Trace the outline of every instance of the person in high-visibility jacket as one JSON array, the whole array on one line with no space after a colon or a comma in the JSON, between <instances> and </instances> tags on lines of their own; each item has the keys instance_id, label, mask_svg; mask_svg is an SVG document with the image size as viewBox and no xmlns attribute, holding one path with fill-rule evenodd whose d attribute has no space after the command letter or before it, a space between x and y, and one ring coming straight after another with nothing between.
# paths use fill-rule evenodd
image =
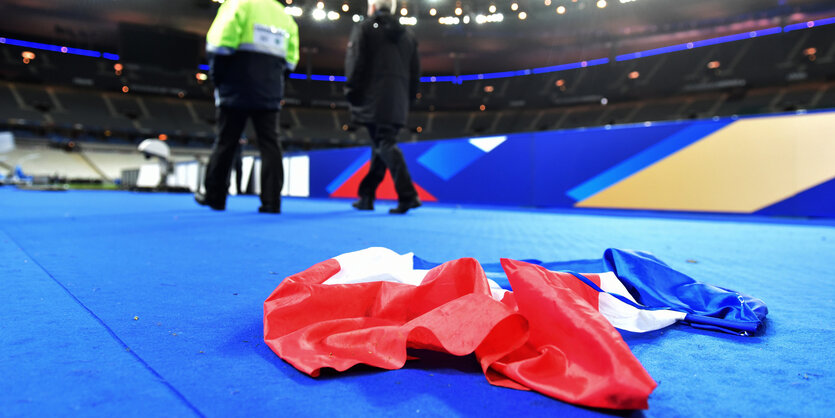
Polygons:
<instances>
[{"instance_id":1,"label":"person in high-visibility jacket","mask_svg":"<svg viewBox=\"0 0 835 418\"><path fill-rule=\"evenodd\" d=\"M206 46L210 64L210 77L215 86L215 98L217 110L218 135L215 141L205 177L205 195L198 192L195 196L197 202L217 210L225 210L229 183L229 176L236 149L248 119L252 119L261 158L261 206L259 212L280 214L283 179L282 153L278 132L278 118L283 96L285 71L292 71L299 61L299 45L298 26L292 17L286 13L284 5L279 0L226 0L220 7L207 35Z\"/></svg>"}]
</instances>

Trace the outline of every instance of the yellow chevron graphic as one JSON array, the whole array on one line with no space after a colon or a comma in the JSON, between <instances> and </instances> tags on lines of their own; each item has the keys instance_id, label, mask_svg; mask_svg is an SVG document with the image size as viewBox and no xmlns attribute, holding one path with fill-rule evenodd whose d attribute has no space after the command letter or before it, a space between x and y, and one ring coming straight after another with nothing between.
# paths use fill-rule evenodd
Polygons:
<instances>
[{"instance_id":1,"label":"yellow chevron graphic","mask_svg":"<svg viewBox=\"0 0 835 418\"><path fill-rule=\"evenodd\" d=\"M739 120L668 157L576 204L577 207L620 208L666 210L750 213L791 197L800 192L835 178L835 113L780 116Z\"/></svg>"}]
</instances>

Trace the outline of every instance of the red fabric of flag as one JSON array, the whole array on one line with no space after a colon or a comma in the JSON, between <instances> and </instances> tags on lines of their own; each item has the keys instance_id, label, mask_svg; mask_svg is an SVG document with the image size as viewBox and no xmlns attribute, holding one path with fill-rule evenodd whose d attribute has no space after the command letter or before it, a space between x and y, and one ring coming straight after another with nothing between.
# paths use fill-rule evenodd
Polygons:
<instances>
[{"instance_id":1,"label":"red fabric of flag","mask_svg":"<svg viewBox=\"0 0 835 418\"><path fill-rule=\"evenodd\" d=\"M460 356L475 354L491 384L520 389L532 389L564 401L585 406L618 409L647 408L647 399L655 384L615 330L584 296L542 269L523 262L503 260L503 265L514 289L500 302L492 298L485 274L476 260L465 258L445 263L429 271L419 286L381 281L349 284L321 284L340 270L339 262L331 259L285 279L265 302L264 321L265 342L283 359L301 371L316 377L325 366L341 372L359 363L387 369L401 368L407 359L407 348L429 349Z\"/></svg>"},{"instance_id":2,"label":"red fabric of flag","mask_svg":"<svg viewBox=\"0 0 835 418\"><path fill-rule=\"evenodd\" d=\"M632 353L620 334L597 310L598 293L569 274L549 271L542 267L519 261L503 259L502 265L510 282L518 312L527 319L531 333L526 347L493 364L492 368L504 376L530 388L560 399L583 405L607 408L648 409L647 399L657 385Z\"/></svg>"}]
</instances>

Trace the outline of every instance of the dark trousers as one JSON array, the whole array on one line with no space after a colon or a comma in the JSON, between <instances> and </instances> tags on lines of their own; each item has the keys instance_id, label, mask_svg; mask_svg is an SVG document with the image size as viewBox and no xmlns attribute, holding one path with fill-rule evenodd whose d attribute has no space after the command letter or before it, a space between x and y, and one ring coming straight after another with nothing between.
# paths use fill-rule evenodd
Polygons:
<instances>
[{"instance_id":1,"label":"dark trousers","mask_svg":"<svg viewBox=\"0 0 835 418\"><path fill-rule=\"evenodd\" d=\"M372 200L376 199L376 189L385 177L386 169L391 173L399 201L408 202L417 198L417 192L414 186L403 155L395 139L400 127L384 124L367 124L367 128L372 141L372 156L369 171L360 184L358 193L361 198L367 198Z\"/></svg>"},{"instance_id":2,"label":"dark trousers","mask_svg":"<svg viewBox=\"0 0 835 418\"><path fill-rule=\"evenodd\" d=\"M236 151L247 120L251 118L255 129L257 143L261 157L261 168L260 172L261 186L261 202L263 206L280 208L281 192L284 178L282 156L282 150L279 142L278 129L278 111L270 110L255 110L219 107L218 112L218 135L215 141L205 177L206 200L215 203L224 203L228 193L230 173Z\"/></svg>"},{"instance_id":3,"label":"dark trousers","mask_svg":"<svg viewBox=\"0 0 835 418\"><path fill-rule=\"evenodd\" d=\"M242 187L243 170L242 155L241 156L243 144L238 146L235 156L233 158L234 167L236 174L235 178L235 182L237 194L243 194L244 192L241 187Z\"/></svg>"}]
</instances>

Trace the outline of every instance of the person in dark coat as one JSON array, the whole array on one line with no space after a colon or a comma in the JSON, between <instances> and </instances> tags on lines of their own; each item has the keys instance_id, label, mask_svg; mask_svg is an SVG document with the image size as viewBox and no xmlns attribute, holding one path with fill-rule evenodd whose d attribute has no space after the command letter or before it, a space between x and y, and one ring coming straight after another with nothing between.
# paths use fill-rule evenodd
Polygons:
<instances>
[{"instance_id":1,"label":"person in dark coat","mask_svg":"<svg viewBox=\"0 0 835 418\"><path fill-rule=\"evenodd\" d=\"M396 143L397 132L405 125L411 102L416 99L420 70L417 42L413 33L402 26L392 12L396 5L396 0L368 0L368 18L353 28L346 55L346 81L344 92L351 106L351 115L355 122L366 126L372 141L373 152L369 171L360 184L358 192L359 200L353 203L354 208L361 210L372 210L377 188L384 178L387 169L391 172L398 198L398 205L389 212L395 214L402 214L421 205L401 150Z\"/></svg>"},{"instance_id":2,"label":"person in dark coat","mask_svg":"<svg viewBox=\"0 0 835 418\"><path fill-rule=\"evenodd\" d=\"M195 201L216 210L225 210L231 169L236 150L247 120L252 120L262 161L260 174L261 186L259 213L280 213L283 181L283 157L278 134L278 119L283 94L285 71L294 69L299 60L299 46L298 27L292 16L287 13L283 4L277 0L242 0L223 2L207 34L206 45L210 66L210 77L215 85L215 94L218 117L218 133L207 168L204 183L206 194L195 193Z\"/></svg>"}]
</instances>

